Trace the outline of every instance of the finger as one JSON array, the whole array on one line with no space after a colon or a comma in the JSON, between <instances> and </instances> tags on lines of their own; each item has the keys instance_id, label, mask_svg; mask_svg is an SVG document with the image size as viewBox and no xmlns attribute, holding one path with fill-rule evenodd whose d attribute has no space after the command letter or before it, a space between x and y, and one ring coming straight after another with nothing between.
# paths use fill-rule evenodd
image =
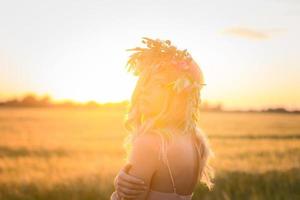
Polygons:
<instances>
[{"instance_id":1,"label":"finger","mask_svg":"<svg viewBox=\"0 0 300 200\"><path fill-rule=\"evenodd\" d=\"M130 190L130 189L122 187L119 187L115 190L119 193L123 193L127 195L135 195L135 196L140 194L144 192L146 191L144 191Z\"/></svg>"},{"instance_id":2,"label":"finger","mask_svg":"<svg viewBox=\"0 0 300 200\"><path fill-rule=\"evenodd\" d=\"M145 185L140 185L132 184L128 182L121 180L120 179L117 183L118 186L121 187L127 188L129 189L143 191L147 189L147 186Z\"/></svg>"},{"instance_id":3,"label":"finger","mask_svg":"<svg viewBox=\"0 0 300 200\"><path fill-rule=\"evenodd\" d=\"M127 163L121 170L125 172L125 173L129 173L128 172L130 169L132 165L129 163Z\"/></svg>"},{"instance_id":4,"label":"finger","mask_svg":"<svg viewBox=\"0 0 300 200\"><path fill-rule=\"evenodd\" d=\"M118 191L123 191L127 189L133 191L135 193L139 193L143 192L147 190L147 187L146 186L142 187L141 186L131 185L126 182L118 181L116 184L115 189Z\"/></svg>"},{"instance_id":5,"label":"finger","mask_svg":"<svg viewBox=\"0 0 300 200\"><path fill-rule=\"evenodd\" d=\"M144 185L145 184L143 180L139 178L133 176L125 173L124 172L120 172L119 177L121 180L128 182L132 184L140 185Z\"/></svg>"},{"instance_id":6,"label":"finger","mask_svg":"<svg viewBox=\"0 0 300 200\"><path fill-rule=\"evenodd\" d=\"M118 176L119 175L115 176L113 183L115 187L116 187L118 180Z\"/></svg>"}]
</instances>

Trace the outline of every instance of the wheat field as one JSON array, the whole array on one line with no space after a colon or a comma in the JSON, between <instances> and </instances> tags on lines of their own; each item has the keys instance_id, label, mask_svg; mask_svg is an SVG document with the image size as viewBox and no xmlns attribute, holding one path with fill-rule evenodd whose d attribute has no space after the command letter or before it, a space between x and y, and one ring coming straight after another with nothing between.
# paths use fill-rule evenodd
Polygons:
<instances>
[{"instance_id":1,"label":"wheat field","mask_svg":"<svg viewBox=\"0 0 300 200\"><path fill-rule=\"evenodd\" d=\"M125 152L122 144L126 133L122 123L124 116L124 110L105 111L100 109L66 108L0 108L0 200L104 200L108 199L113 190L113 179L120 168L125 162ZM300 115L269 113L239 113L217 112L202 112L201 127L208 134L215 156L211 163L215 170L216 176L214 189L210 192L204 185L198 184L193 199L279 199L300 199Z\"/></svg>"}]
</instances>

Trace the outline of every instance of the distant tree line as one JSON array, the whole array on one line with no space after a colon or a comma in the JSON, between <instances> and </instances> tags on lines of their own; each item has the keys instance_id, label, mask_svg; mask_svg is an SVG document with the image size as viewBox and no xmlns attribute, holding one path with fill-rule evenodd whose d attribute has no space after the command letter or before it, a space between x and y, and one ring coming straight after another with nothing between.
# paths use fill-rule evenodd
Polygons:
<instances>
[{"instance_id":1,"label":"distant tree line","mask_svg":"<svg viewBox=\"0 0 300 200\"><path fill-rule=\"evenodd\" d=\"M0 108L7 107L47 107L78 108L98 108L110 110L126 110L129 105L129 101L124 101L112 103L106 103L102 104L95 101L89 101L85 103L80 103L69 100L66 100L62 102L54 102L50 96L48 95L39 98L34 94L28 94L19 100L15 98L8 100L0 102ZM270 108L259 110L245 110L247 111L233 110L229 111L223 109L223 105L220 103L213 105L205 101L201 103L200 109L201 111L220 112L258 112L281 113L292 113L299 114L300 110L296 110L290 111L286 109L281 107L275 108Z\"/></svg>"},{"instance_id":2,"label":"distant tree line","mask_svg":"<svg viewBox=\"0 0 300 200\"><path fill-rule=\"evenodd\" d=\"M93 108L114 109L118 110L127 108L128 103L129 102L125 101L114 103L107 103L101 104L95 101L89 101L85 103L80 103L69 100L67 100L60 102L54 102L50 96L48 95L38 98L36 95L32 94L28 94L19 100L20 99L12 99L5 101L0 102L0 108L3 107L49 107L54 108L58 107L65 108Z\"/></svg>"}]
</instances>

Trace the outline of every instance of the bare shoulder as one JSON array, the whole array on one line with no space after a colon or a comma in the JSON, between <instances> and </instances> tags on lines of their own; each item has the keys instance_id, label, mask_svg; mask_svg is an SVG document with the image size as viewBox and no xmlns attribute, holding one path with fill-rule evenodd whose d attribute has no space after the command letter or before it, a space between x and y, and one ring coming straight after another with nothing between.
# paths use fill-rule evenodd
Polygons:
<instances>
[{"instance_id":1,"label":"bare shoulder","mask_svg":"<svg viewBox=\"0 0 300 200\"><path fill-rule=\"evenodd\" d=\"M136 137L132 145L132 148L128 158L129 158L129 162L133 165L139 166L148 165L143 167L144 168L151 168L156 169L159 162L159 144L160 146L159 140L159 136L152 134L145 133L147 134L143 134Z\"/></svg>"},{"instance_id":2,"label":"bare shoulder","mask_svg":"<svg viewBox=\"0 0 300 200\"><path fill-rule=\"evenodd\" d=\"M158 151L159 149L158 137L152 134L144 134L136 137L132 145L132 148L128 158L130 160L128 160L132 167L131 168L129 172L129 174L140 178L143 179L148 186L150 185L151 179L158 167L159 157Z\"/></svg>"},{"instance_id":3,"label":"bare shoulder","mask_svg":"<svg viewBox=\"0 0 300 200\"><path fill-rule=\"evenodd\" d=\"M141 151L147 151L154 152L152 153L158 152L160 144L160 139L158 135L150 133L144 133L146 134L142 134L138 136L137 136L133 143L133 148L137 148Z\"/></svg>"}]
</instances>

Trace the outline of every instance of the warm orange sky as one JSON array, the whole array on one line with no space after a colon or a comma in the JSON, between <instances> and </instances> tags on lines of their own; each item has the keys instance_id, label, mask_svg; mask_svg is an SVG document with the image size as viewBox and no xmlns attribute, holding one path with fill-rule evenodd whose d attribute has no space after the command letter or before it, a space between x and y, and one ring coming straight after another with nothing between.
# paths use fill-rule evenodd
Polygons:
<instances>
[{"instance_id":1,"label":"warm orange sky","mask_svg":"<svg viewBox=\"0 0 300 200\"><path fill-rule=\"evenodd\" d=\"M300 108L300 59L299 55L300 49L300 2L292 0L281 1L277 0L255 1L171 1L147 1L143 0L129 1L78 1L64 0L47 2L29 0L27 1L1 1L0 6L0 99L4 99L21 96L29 92L34 92L39 95L50 94L55 100L72 99L76 101L84 101L95 100L99 102L118 101L129 99L135 83L136 78L126 72L124 67L129 55L125 50L141 44L141 37L145 36L153 38L170 39L179 49L188 49L203 70L207 85L202 94L202 99L214 103L223 102L224 108L233 109L263 108L270 106L284 106L289 109Z\"/></svg>"}]
</instances>

